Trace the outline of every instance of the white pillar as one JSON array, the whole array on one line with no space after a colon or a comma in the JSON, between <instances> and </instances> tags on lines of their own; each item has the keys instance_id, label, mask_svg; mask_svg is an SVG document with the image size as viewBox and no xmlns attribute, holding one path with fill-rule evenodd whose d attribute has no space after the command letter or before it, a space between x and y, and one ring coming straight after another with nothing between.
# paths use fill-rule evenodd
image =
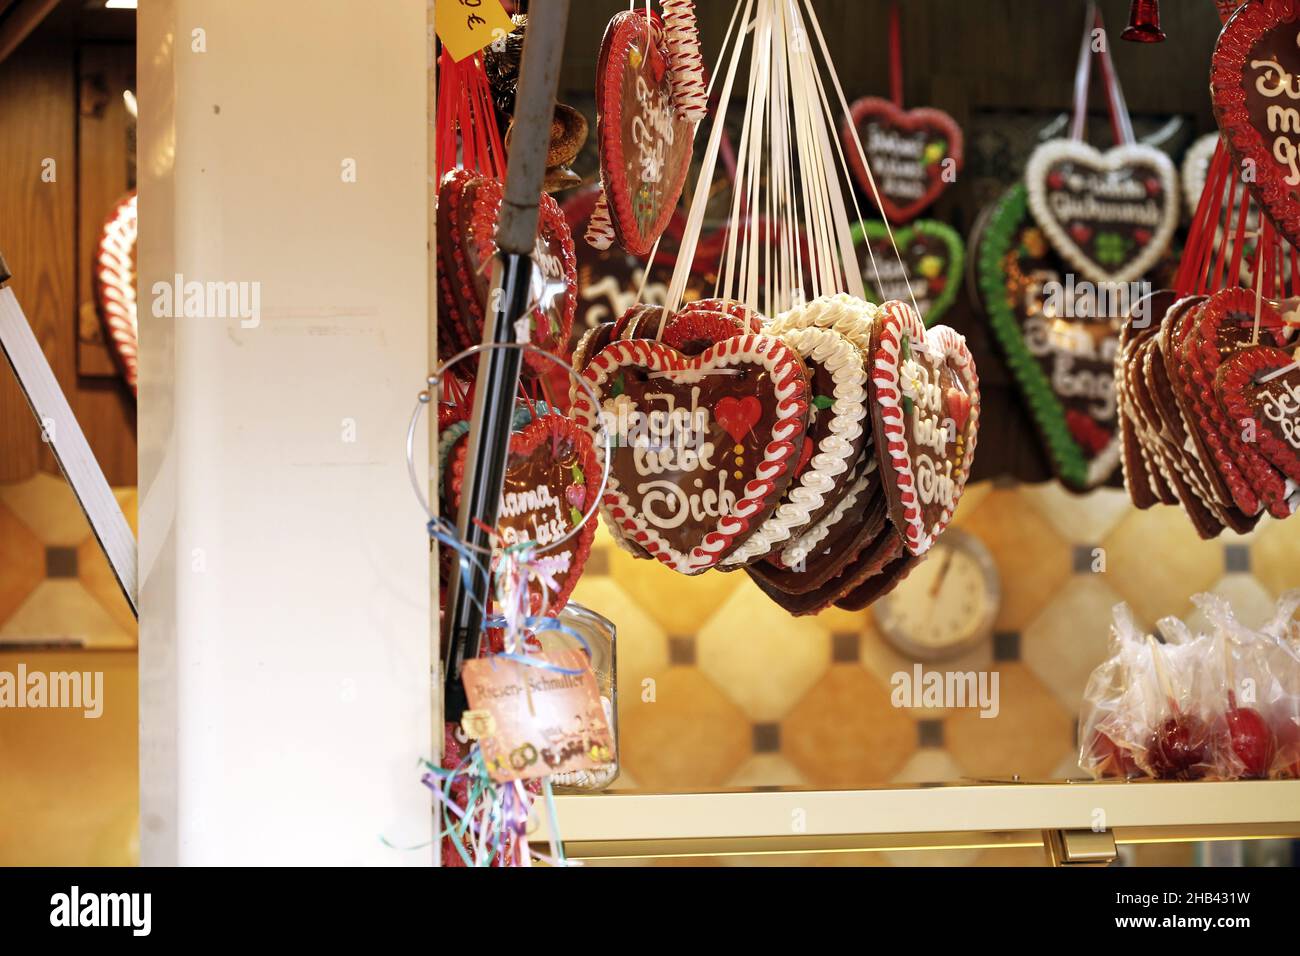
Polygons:
<instances>
[{"instance_id":1,"label":"white pillar","mask_svg":"<svg viewBox=\"0 0 1300 956\"><path fill-rule=\"evenodd\" d=\"M144 864L426 864L432 859L429 795L419 783L418 758L432 754L429 546L406 473L404 442L408 418L428 368L426 212L426 0L151 0L139 9L141 293L140 486L141 575L141 857ZM172 284L178 273L184 282L239 283L261 316L154 317L155 283ZM427 444L421 440L416 467L427 470ZM399 853L382 839L424 849Z\"/></svg>"}]
</instances>

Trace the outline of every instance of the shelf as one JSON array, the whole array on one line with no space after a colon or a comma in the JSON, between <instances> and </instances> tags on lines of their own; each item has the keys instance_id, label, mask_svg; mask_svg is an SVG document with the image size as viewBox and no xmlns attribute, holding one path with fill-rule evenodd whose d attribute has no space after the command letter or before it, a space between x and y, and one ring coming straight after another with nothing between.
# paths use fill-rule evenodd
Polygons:
<instances>
[{"instance_id":1,"label":"shelf","mask_svg":"<svg viewBox=\"0 0 1300 956\"><path fill-rule=\"evenodd\" d=\"M852 790L779 789L660 794L632 792L556 797L557 824L571 858L624 858L737 854L1043 846L1045 831L1111 829L1118 844L1201 840L1300 837L1300 781L1178 782L1148 781L1068 781L1050 782L968 781ZM532 841L547 840L545 821L539 819Z\"/></svg>"}]
</instances>

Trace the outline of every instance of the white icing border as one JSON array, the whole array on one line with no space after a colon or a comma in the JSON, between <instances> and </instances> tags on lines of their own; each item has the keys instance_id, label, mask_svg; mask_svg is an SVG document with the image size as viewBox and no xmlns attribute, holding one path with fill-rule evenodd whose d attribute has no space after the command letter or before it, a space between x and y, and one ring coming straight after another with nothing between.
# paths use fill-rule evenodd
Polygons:
<instances>
[{"instance_id":1,"label":"white icing border","mask_svg":"<svg viewBox=\"0 0 1300 956\"><path fill-rule=\"evenodd\" d=\"M1115 146L1103 153L1086 142L1056 138L1042 144L1032 153L1025 170L1029 205L1035 219L1059 254L1087 278L1095 282L1125 283L1142 277L1156 264L1169 246L1180 214L1177 174L1172 160L1161 150L1140 143ZM1166 201L1163 219L1153 232L1152 238L1143 252L1118 272L1110 273L1103 270L1072 240L1052 214L1047 203L1047 175L1051 165L1060 161L1073 161L1106 171L1114 170L1130 162L1140 162L1154 167L1160 178Z\"/></svg>"},{"instance_id":2,"label":"white icing border","mask_svg":"<svg viewBox=\"0 0 1300 956\"><path fill-rule=\"evenodd\" d=\"M843 497L832 510L808 530L788 545L780 554L780 559L785 568L794 567L807 558L809 554L828 536L831 528L839 522L856 503L858 496L866 492L871 483L871 478L876 472L876 464L874 447L868 446L864 469Z\"/></svg>"},{"instance_id":3,"label":"white icing border","mask_svg":"<svg viewBox=\"0 0 1300 956\"><path fill-rule=\"evenodd\" d=\"M1219 132L1204 134L1190 146L1184 155L1180 169L1184 198L1189 215L1195 216L1207 179L1208 171L1220 138Z\"/></svg>"},{"instance_id":4,"label":"white icing border","mask_svg":"<svg viewBox=\"0 0 1300 956\"><path fill-rule=\"evenodd\" d=\"M745 564L766 554L774 547L808 525L813 512L820 509L835 486L837 477L849 469L855 442L862 434L867 411L867 370L865 356L856 345L832 328L813 327L786 331L778 337L801 357L822 364L832 375L834 401L826 412L830 414L829 433L822 439L796 484L789 488L774 513L738 548L721 561L722 566Z\"/></svg>"},{"instance_id":5,"label":"white icing border","mask_svg":"<svg viewBox=\"0 0 1300 956\"><path fill-rule=\"evenodd\" d=\"M767 334L780 335L790 330L814 327L831 329L848 339L866 354L871 350L870 338L873 323L880 313L880 307L844 292L818 297L805 304L778 315L768 326Z\"/></svg>"}]
</instances>

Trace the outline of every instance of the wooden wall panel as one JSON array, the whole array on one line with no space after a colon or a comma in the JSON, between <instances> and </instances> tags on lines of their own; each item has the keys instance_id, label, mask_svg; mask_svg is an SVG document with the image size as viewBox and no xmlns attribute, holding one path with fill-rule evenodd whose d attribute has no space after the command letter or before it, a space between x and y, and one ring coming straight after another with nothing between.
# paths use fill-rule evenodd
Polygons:
<instances>
[{"instance_id":1,"label":"wooden wall panel","mask_svg":"<svg viewBox=\"0 0 1300 956\"><path fill-rule=\"evenodd\" d=\"M122 196L134 187L134 152L128 148L130 120L121 91L135 88L134 48L128 44L83 44L78 53L78 246L77 261L79 314L77 368L81 377L115 378L121 373L108 343L94 303L93 282L93 261L105 220Z\"/></svg>"},{"instance_id":2,"label":"wooden wall panel","mask_svg":"<svg viewBox=\"0 0 1300 956\"><path fill-rule=\"evenodd\" d=\"M59 43L41 42L34 35L0 66L0 247L13 274L11 285L65 390L75 379L75 354L73 338L75 308L74 245L76 186L75 133L75 90L73 84L73 51ZM7 366L0 370L0 480L11 481L29 477L38 467L57 468L50 451L44 447L35 421ZM52 169L53 182L42 181L42 169Z\"/></svg>"},{"instance_id":3,"label":"wooden wall panel","mask_svg":"<svg viewBox=\"0 0 1300 956\"><path fill-rule=\"evenodd\" d=\"M89 207L112 202L101 197L125 185L124 148L102 154L98 142L91 140L78 147L77 31L67 18L55 15L0 65L0 247L14 276L11 284L107 477L113 486L136 484L135 401L118 376L98 378L78 375L79 284L88 282L89 274L78 224L80 202L87 202L84 212L100 221L107 212L96 213ZM0 481L20 481L41 468L57 474L57 463L40 439L38 427L8 368L0 369ZM53 182L41 181L44 160L53 160ZM85 190L78 191L79 178L85 178Z\"/></svg>"}]
</instances>

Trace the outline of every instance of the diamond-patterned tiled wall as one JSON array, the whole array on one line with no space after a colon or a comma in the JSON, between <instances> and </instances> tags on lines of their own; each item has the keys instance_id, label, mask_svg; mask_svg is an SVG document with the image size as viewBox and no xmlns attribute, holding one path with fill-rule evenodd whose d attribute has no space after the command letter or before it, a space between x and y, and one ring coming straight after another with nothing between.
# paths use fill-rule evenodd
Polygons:
<instances>
[{"instance_id":1,"label":"diamond-patterned tiled wall","mask_svg":"<svg viewBox=\"0 0 1300 956\"><path fill-rule=\"evenodd\" d=\"M16 484L0 484L0 649L7 643L38 643L83 645L90 648L133 648L136 643L136 622L110 568L69 486L61 476L39 473L30 479ZM136 489L120 489L114 492L134 529L136 507Z\"/></svg>"},{"instance_id":2,"label":"diamond-patterned tiled wall","mask_svg":"<svg viewBox=\"0 0 1300 956\"><path fill-rule=\"evenodd\" d=\"M954 522L986 543L999 567L1002 599L992 640L961 657L926 669L998 671L1001 713L989 720L972 710L933 711L895 708L890 701L890 676L914 663L879 637L870 612L830 611L814 618L791 618L764 597L742 572L684 578L651 561L636 560L614 546L602 527L592 560L573 597L617 622L623 769L617 788L689 790L720 786L782 786L858 787L897 782L985 777L1057 778L1080 773L1075 766L1075 720L1087 676L1105 654L1112 605L1125 600L1148 626L1164 615L1191 616L1190 595L1205 589L1228 595L1246 620L1266 616L1277 593L1300 582L1300 528L1266 519L1252 535L1201 542L1179 509L1134 510L1123 492L1109 489L1078 497L1055 485L1025 486L981 484L968 489Z\"/></svg>"}]
</instances>

